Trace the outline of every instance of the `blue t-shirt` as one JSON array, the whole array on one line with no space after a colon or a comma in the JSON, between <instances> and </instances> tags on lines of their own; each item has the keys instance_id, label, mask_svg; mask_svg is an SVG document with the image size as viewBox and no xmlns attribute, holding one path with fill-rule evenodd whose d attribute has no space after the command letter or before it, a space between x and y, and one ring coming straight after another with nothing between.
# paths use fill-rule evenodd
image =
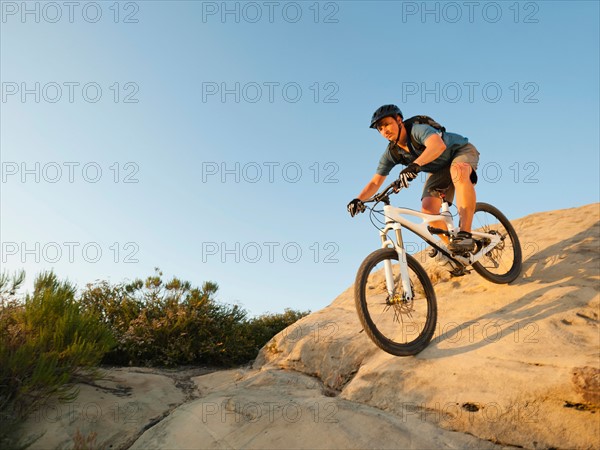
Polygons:
<instances>
[{"instance_id":1,"label":"blue t-shirt","mask_svg":"<svg viewBox=\"0 0 600 450\"><path fill-rule=\"evenodd\" d=\"M422 166L422 171L427 172L435 172L451 164L455 151L469 142L468 139L458 134L447 132L442 133L438 130L426 124L414 124L411 130L412 142L424 145L427 138L434 134L441 135L446 147L445 151L437 158L426 165ZM416 156L397 146L397 149L401 157L401 161L396 161L392 155L391 149L395 145L391 140L388 146L382 155L379 162L376 173L383 176L388 176L393 167L398 164L408 165L424 152L415 148Z\"/></svg>"}]
</instances>

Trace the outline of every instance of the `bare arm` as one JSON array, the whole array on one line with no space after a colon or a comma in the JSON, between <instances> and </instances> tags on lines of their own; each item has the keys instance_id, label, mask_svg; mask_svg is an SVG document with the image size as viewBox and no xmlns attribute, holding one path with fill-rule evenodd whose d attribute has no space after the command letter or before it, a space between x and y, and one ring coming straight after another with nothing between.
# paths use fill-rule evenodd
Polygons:
<instances>
[{"instance_id":1,"label":"bare arm","mask_svg":"<svg viewBox=\"0 0 600 450\"><path fill-rule=\"evenodd\" d=\"M361 200L365 200L373 196L379 189L385 180L386 176L375 174L369 182L363 189L357 198Z\"/></svg>"},{"instance_id":2,"label":"bare arm","mask_svg":"<svg viewBox=\"0 0 600 450\"><path fill-rule=\"evenodd\" d=\"M426 139L425 143L424 143L426 147L422 154L417 158L416 158L414 162L421 166L428 164L436 159L446 150L446 146L441 137L437 134L433 134Z\"/></svg>"}]
</instances>

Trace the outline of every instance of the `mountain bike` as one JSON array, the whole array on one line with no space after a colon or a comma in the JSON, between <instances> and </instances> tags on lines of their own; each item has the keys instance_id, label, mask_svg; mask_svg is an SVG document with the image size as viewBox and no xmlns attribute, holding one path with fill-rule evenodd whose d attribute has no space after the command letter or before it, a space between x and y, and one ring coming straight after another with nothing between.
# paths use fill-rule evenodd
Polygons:
<instances>
[{"instance_id":1,"label":"mountain bike","mask_svg":"<svg viewBox=\"0 0 600 450\"><path fill-rule=\"evenodd\" d=\"M369 210L372 223L378 228L382 244L381 248L370 254L362 263L357 274L355 284L355 303L360 321L371 340L384 351L397 356L415 355L424 349L432 339L437 321L437 300L431 280L419 262L405 250L402 234L402 227L415 233L431 246L428 256L434 258L449 271L452 276L460 276L470 273L470 267L484 278L494 283L509 283L519 276L522 266L522 252L518 237L512 225L502 212L490 204L478 202L474 214L472 235L474 242L473 249L459 253L452 253L446 244L455 237L459 230L454 224L449 204L440 190L442 205L440 214L427 214L406 208L390 206L390 195L401 190L392 183L380 193L363 202ZM383 216L382 228L372 220L378 214ZM430 224L442 220L446 228L437 228ZM420 219L422 223L416 223L403 216L412 216ZM383 211L375 209L378 203L384 203ZM372 208L367 205L374 202Z\"/></svg>"}]
</instances>

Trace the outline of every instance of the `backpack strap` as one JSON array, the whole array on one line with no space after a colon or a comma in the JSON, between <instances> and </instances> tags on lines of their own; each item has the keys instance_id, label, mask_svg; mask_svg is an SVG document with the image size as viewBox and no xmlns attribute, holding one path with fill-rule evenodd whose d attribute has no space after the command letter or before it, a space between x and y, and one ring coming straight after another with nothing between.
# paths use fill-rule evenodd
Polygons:
<instances>
[{"instance_id":1,"label":"backpack strap","mask_svg":"<svg viewBox=\"0 0 600 450\"><path fill-rule=\"evenodd\" d=\"M414 158L412 158L394 142L390 141L388 145L388 149L393 159L396 164L401 164L406 166L411 163ZM412 152L410 154L414 156Z\"/></svg>"},{"instance_id":2,"label":"backpack strap","mask_svg":"<svg viewBox=\"0 0 600 450\"><path fill-rule=\"evenodd\" d=\"M425 124L430 126L442 132L442 135L446 131L444 127L430 117L425 115L417 115L403 121L403 122L406 129L408 138L407 143L410 153L416 157L425 149L425 145L413 141L412 136L412 126L415 124Z\"/></svg>"}]
</instances>

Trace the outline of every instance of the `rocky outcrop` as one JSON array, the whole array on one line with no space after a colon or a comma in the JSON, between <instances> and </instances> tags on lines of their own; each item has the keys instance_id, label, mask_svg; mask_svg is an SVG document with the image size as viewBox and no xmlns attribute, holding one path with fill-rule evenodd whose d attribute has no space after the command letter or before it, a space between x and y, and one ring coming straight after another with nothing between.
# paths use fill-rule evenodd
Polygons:
<instances>
[{"instance_id":1,"label":"rocky outcrop","mask_svg":"<svg viewBox=\"0 0 600 450\"><path fill-rule=\"evenodd\" d=\"M330 304L279 333L264 347L251 367L200 376L187 381L155 373L138 374L133 368L112 370L104 387L83 385L78 402L86 417L58 414L40 424L29 421L23 438L39 437L30 448L69 448L76 429L87 435L95 431L102 447L139 449L162 448L491 448L503 447L600 449L600 243L600 204L528 216L513 223L520 237L524 255L523 275L510 285L494 285L473 273L461 278L451 278L423 255L418 255L434 282L438 304L438 324L432 343L417 356L401 358L382 352L366 337L356 316L352 286Z\"/></svg>"}]
</instances>

